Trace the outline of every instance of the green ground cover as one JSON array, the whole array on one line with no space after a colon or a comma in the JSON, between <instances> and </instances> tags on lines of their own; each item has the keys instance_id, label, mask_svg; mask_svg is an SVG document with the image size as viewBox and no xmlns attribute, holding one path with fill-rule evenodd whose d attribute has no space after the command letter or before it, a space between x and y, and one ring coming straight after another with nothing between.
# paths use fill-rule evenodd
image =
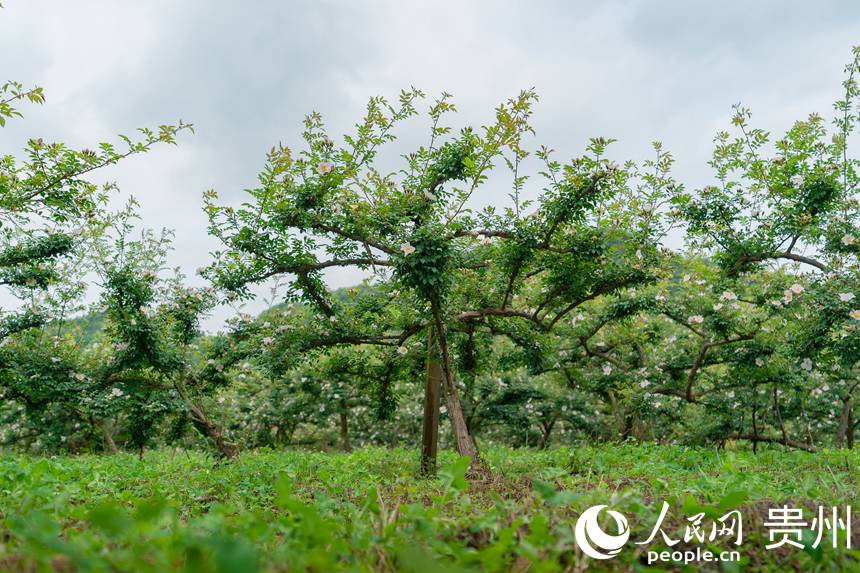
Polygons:
<instances>
[{"instance_id":1,"label":"green ground cover","mask_svg":"<svg viewBox=\"0 0 860 573\"><path fill-rule=\"evenodd\" d=\"M860 556L840 537L835 550L827 540L812 548L813 532L803 533L804 548L765 549L767 509L783 505L805 508L808 521L819 506L844 508L855 503L860 455L842 450L812 454L775 450L739 451L639 445L605 445L537 451L487 447L483 453L489 472L466 480L464 464L449 452L441 455L442 467L436 480L419 477L415 451L374 448L345 453L264 450L246 453L233 462L220 462L200 452L164 450L149 452L142 457L128 455L37 458L17 455L0 456L1 571L8 571L399 571L427 572L468 570L489 571L694 570L851 571L860 569ZM738 562L711 564L647 563L647 551L666 548L659 536L651 545L635 545L633 541L647 538L658 517L664 499L671 504L662 530L677 538L683 537L690 516L703 512L706 523L736 508L743 514L744 537ZM583 555L574 538L574 523L584 508L604 503L628 517L632 540L612 560L596 561ZM727 537L698 545L718 551L733 549ZM697 546L683 541L673 549Z\"/></svg>"}]
</instances>

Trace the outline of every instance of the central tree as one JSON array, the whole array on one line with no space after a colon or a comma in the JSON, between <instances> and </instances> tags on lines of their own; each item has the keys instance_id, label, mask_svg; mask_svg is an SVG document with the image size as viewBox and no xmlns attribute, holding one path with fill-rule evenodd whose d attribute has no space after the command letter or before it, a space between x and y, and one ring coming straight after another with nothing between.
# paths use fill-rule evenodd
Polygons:
<instances>
[{"instance_id":1,"label":"central tree","mask_svg":"<svg viewBox=\"0 0 860 573\"><path fill-rule=\"evenodd\" d=\"M308 147L297 155L281 145L271 150L257 188L248 191L252 199L238 208L217 205L215 192L206 195L212 231L227 246L204 273L239 297L252 297L251 286L281 276L289 277L288 300L303 300L319 313L303 332L280 330L265 336L264 353L278 349L287 357L314 348L342 345L374 345L381 348L387 362L394 363L416 343L409 339L429 336L428 374L438 359L447 408L458 452L475 460L479 457L462 409L455 373L470 373L476 354L489 347L494 336L506 336L524 348L531 362L543 362L540 338L583 302L649 280L656 253L654 210L664 179L654 175L645 186L629 186L632 164L621 169L603 157L608 140L592 140L585 155L564 166L552 160L544 147L535 155L543 162L546 185L536 206L521 197L526 179L520 165L528 155L522 145L524 136L533 132L528 122L536 95L528 90L495 109L495 122L479 129L465 128L455 134L440 122L454 107L446 93L430 107L430 143L404 155L404 167L383 174L378 154L382 146L394 141L392 127L417 113L416 103L424 94L414 90L402 93L397 107L380 98L371 99L364 120L339 148L327 134L318 113L307 116L303 137ZM332 297L322 271L335 267L357 269L377 285L344 299ZM471 210L477 192L498 184L500 177L491 172L499 163L508 167L514 179L507 209ZM480 201L498 203L497 196L482 197Z\"/></svg>"}]
</instances>

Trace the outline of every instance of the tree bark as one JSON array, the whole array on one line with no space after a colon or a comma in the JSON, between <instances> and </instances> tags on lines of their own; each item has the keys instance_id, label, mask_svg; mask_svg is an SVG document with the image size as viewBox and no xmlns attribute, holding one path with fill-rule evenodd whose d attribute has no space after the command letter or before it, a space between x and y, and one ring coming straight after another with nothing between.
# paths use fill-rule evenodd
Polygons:
<instances>
[{"instance_id":1,"label":"tree bark","mask_svg":"<svg viewBox=\"0 0 860 573\"><path fill-rule=\"evenodd\" d=\"M623 440L628 432L628 427L623 413L620 408L614 390L608 390L607 393L616 423L619 437L619 439Z\"/></svg>"},{"instance_id":2,"label":"tree bark","mask_svg":"<svg viewBox=\"0 0 860 573\"><path fill-rule=\"evenodd\" d=\"M542 434L538 445L538 449L545 449L548 445L550 436L554 427L557 418L553 418L547 423L541 425Z\"/></svg>"},{"instance_id":3,"label":"tree bark","mask_svg":"<svg viewBox=\"0 0 860 573\"><path fill-rule=\"evenodd\" d=\"M433 476L436 472L437 449L438 444L439 407L442 377L442 368L434 353L433 346L432 327L428 334L428 345L426 361L426 373L423 424L422 443L421 474L427 476Z\"/></svg>"},{"instance_id":4,"label":"tree bark","mask_svg":"<svg viewBox=\"0 0 860 573\"><path fill-rule=\"evenodd\" d=\"M848 426L849 413L851 409L851 405L850 400L845 400L843 403L836 434L834 438L834 448L843 448L845 444L845 439L848 432L849 424Z\"/></svg>"},{"instance_id":5,"label":"tree bark","mask_svg":"<svg viewBox=\"0 0 860 573\"><path fill-rule=\"evenodd\" d=\"M118 449L111 433L103 421L97 422L97 423L102 432L105 446L105 448L109 453L114 454L118 453Z\"/></svg>"},{"instance_id":6,"label":"tree bark","mask_svg":"<svg viewBox=\"0 0 860 573\"><path fill-rule=\"evenodd\" d=\"M455 383L452 375L451 364L447 341L438 301L434 299L431 303L435 326L435 332L441 355L442 379L444 386L448 416L452 425L452 430L455 438L457 450L460 455L469 457L474 465L480 461L478 453L467 427Z\"/></svg>"},{"instance_id":7,"label":"tree bark","mask_svg":"<svg viewBox=\"0 0 860 573\"><path fill-rule=\"evenodd\" d=\"M191 418L196 427L207 437L212 440L220 454L229 459L235 458L239 452L238 447L226 440L223 430L220 425L210 420L200 408L192 402L188 401L188 407L191 412Z\"/></svg>"}]
</instances>

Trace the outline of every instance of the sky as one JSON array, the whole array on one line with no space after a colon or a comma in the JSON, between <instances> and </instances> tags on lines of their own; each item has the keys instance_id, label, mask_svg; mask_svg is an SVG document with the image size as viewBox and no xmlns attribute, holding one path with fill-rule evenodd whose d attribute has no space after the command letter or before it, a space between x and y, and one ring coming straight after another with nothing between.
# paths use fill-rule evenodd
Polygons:
<instances>
[{"instance_id":1,"label":"sky","mask_svg":"<svg viewBox=\"0 0 860 573\"><path fill-rule=\"evenodd\" d=\"M208 235L201 194L216 189L224 203L239 204L262 166L266 151L276 144L298 145L304 114L320 111L336 141L360 119L368 98L377 94L395 99L401 88L418 87L431 96L450 91L459 110L450 123L454 128L491 122L495 105L531 86L541 95L533 117L536 144L549 145L561 161L579 155L591 136L618 138L612 157L640 161L649 156L651 142L658 139L676 157L675 177L694 190L712 181L708 161L715 132L728 128L733 104L742 103L753 110L753 124L778 134L813 111L829 115L854 44L860 44L860 4L855 2L741 1L470 1L378 1L74 0L3 0L0 12L0 77L43 86L48 101L0 132L0 153L15 153L33 136L84 149L140 127L185 121L194 123L196 134L182 134L177 147L165 146L102 171L97 177L118 183L121 202L131 194L139 200L143 226L175 229L175 249L168 262L183 269L192 284L203 284L194 270L208 263L219 242ZM398 153L422 142L428 126L420 120L405 126ZM327 276L332 288L355 284L362 277L348 271ZM483 203L505 204L508 188L500 185L477 199ZM222 307L205 323L214 331L236 310ZM242 310L254 313L265 304L257 300Z\"/></svg>"}]
</instances>

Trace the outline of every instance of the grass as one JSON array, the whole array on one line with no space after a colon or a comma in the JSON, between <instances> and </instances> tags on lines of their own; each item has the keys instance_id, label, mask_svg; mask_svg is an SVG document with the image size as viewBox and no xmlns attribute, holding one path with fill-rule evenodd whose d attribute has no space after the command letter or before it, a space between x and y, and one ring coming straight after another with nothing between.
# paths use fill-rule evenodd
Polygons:
<instances>
[{"instance_id":1,"label":"grass","mask_svg":"<svg viewBox=\"0 0 860 573\"><path fill-rule=\"evenodd\" d=\"M195 571L206 572L299 571L432 571L732 570L765 571L860 570L860 553L824 544L812 549L808 532L804 536L805 548L765 550L767 509L781 504L807 508L807 520L818 506L854 506L860 477L858 453L835 451L812 454L766 449L755 455L751 452L627 444L532 451L489 447L482 453L491 471L478 479L465 480L465 465L448 451L442 454L438 479L421 479L417 474L417 455L412 450L369 448L346 454L297 451L259 451L246 453L234 462L219 462L204 453L166 450L148 452L141 460L135 455L56 457L0 456L0 508L4 532L0 546L0 571ZM582 555L572 535L577 516L587 507L604 503L628 517L634 541L648 537L665 499L671 504L664 531L682 538L690 515L705 513L705 523L739 506L745 521L740 563L646 566L646 551L662 547L657 541L646 547L628 543L617 558L603 562ZM725 538L700 546L717 550L733 549ZM696 547L683 542L673 549Z\"/></svg>"}]
</instances>

